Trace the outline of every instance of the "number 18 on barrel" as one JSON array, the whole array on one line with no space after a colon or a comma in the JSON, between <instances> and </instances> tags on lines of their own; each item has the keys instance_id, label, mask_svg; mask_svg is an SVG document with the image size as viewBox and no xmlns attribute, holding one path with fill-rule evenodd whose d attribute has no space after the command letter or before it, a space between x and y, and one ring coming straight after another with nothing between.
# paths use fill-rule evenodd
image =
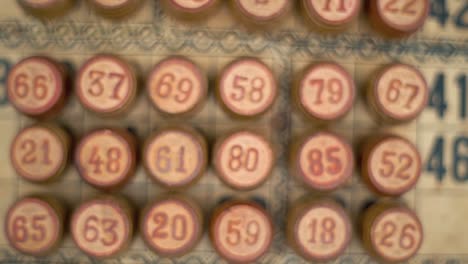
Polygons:
<instances>
[{"instance_id":1,"label":"number 18 on barrel","mask_svg":"<svg viewBox=\"0 0 468 264\"><path fill-rule=\"evenodd\" d=\"M350 243L352 233L351 222L345 210L336 202L330 199L318 199L316 200L304 199L295 203L288 215L286 230L288 242L294 250L307 260L312 261L329 261L337 258L344 253Z\"/></svg>"}]
</instances>

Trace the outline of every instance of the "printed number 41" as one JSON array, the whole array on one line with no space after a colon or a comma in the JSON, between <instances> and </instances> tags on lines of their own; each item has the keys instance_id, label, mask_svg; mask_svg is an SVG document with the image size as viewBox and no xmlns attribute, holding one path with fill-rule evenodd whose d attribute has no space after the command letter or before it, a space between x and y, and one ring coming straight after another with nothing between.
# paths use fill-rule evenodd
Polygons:
<instances>
[{"instance_id":1,"label":"printed number 41","mask_svg":"<svg viewBox=\"0 0 468 264\"><path fill-rule=\"evenodd\" d=\"M432 90L429 96L429 101L428 106L434 109L440 118L443 119L447 110L448 106L445 95L445 87L446 79L444 73L437 73ZM457 77L455 81L458 88L459 108L458 114L459 118L463 120L467 118L468 114L467 99L468 101L468 77L464 74L462 74Z\"/></svg>"}]
</instances>

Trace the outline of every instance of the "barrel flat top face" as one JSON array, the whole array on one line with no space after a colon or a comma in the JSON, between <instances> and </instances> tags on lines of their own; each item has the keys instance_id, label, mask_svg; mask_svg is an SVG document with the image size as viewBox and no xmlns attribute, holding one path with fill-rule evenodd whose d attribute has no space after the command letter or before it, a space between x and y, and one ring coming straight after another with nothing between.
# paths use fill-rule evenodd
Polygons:
<instances>
[{"instance_id":1,"label":"barrel flat top face","mask_svg":"<svg viewBox=\"0 0 468 264\"><path fill-rule=\"evenodd\" d=\"M83 106L92 111L103 114L116 112L126 106L134 97L136 90L136 82L134 74L128 64L114 56L106 55L97 55L86 62L80 69L76 81L76 92Z\"/></svg>"},{"instance_id":2,"label":"barrel flat top face","mask_svg":"<svg viewBox=\"0 0 468 264\"><path fill-rule=\"evenodd\" d=\"M215 149L214 158L215 156L215 167L217 172L222 179L232 187L240 189L249 189L255 187L264 182L271 172L275 159L272 147L270 143L260 135L247 131L240 131L231 134L221 142Z\"/></svg>"},{"instance_id":3,"label":"barrel flat top face","mask_svg":"<svg viewBox=\"0 0 468 264\"><path fill-rule=\"evenodd\" d=\"M14 140L11 146L10 153L13 166L19 175L31 181L45 181L56 175L64 166L68 158L67 149L56 133L51 130L41 126L32 126L21 131Z\"/></svg>"},{"instance_id":4,"label":"barrel flat top face","mask_svg":"<svg viewBox=\"0 0 468 264\"><path fill-rule=\"evenodd\" d=\"M127 179L131 169L135 164L134 155L134 151L127 140L121 135L114 131L109 129L105 129L92 132L84 137L80 142L76 150L75 159L80 175L89 183L97 187L109 187L114 186Z\"/></svg>"},{"instance_id":5,"label":"barrel flat top face","mask_svg":"<svg viewBox=\"0 0 468 264\"><path fill-rule=\"evenodd\" d=\"M337 26L344 25L348 23L354 19L358 16L361 4L361 0L305 0L306 6L305 4L306 9L313 20L317 20L317 21L326 25Z\"/></svg>"},{"instance_id":6,"label":"barrel flat top face","mask_svg":"<svg viewBox=\"0 0 468 264\"><path fill-rule=\"evenodd\" d=\"M81 205L73 214L71 221L71 231L73 239L78 247L84 252L91 256L100 258L113 256L121 251L131 239L131 223L124 211L119 204L111 200L92 200Z\"/></svg>"},{"instance_id":7,"label":"barrel flat top face","mask_svg":"<svg viewBox=\"0 0 468 264\"><path fill-rule=\"evenodd\" d=\"M305 140L304 144L300 147L296 164L301 179L311 187L315 189L324 190L331 190L336 188L345 183L352 175L354 164L353 152L349 144L342 138L330 133L324 132L320 132L310 136Z\"/></svg>"},{"instance_id":8,"label":"barrel flat top face","mask_svg":"<svg viewBox=\"0 0 468 264\"><path fill-rule=\"evenodd\" d=\"M254 20L262 21L266 21L274 19L282 15L288 8L288 0L235 0L236 5L242 13L244 15Z\"/></svg>"},{"instance_id":9,"label":"barrel flat top face","mask_svg":"<svg viewBox=\"0 0 468 264\"><path fill-rule=\"evenodd\" d=\"M187 11L200 11L207 8L211 7L218 0L169 0L169 2L177 7L182 10Z\"/></svg>"},{"instance_id":10,"label":"barrel flat top face","mask_svg":"<svg viewBox=\"0 0 468 264\"><path fill-rule=\"evenodd\" d=\"M143 224L143 235L146 242L159 254L166 256L180 256L186 253L193 248L199 237L201 232L202 224L198 215L194 208L186 202L179 199L167 199L158 202L152 205L144 217Z\"/></svg>"},{"instance_id":11,"label":"barrel flat top face","mask_svg":"<svg viewBox=\"0 0 468 264\"><path fill-rule=\"evenodd\" d=\"M170 129L161 132L152 137L147 144L144 153L144 162L148 172L155 180L164 185L170 187L179 187L187 185L201 174L206 164L206 156L204 148L199 140L192 134L183 130L175 129Z\"/></svg>"},{"instance_id":12,"label":"barrel flat top face","mask_svg":"<svg viewBox=\"0 0 468 264\"><path fill-rule=\"evenodd\" d=\"M60 238L61 223L59 217L55 211L48 203L36 198L24 198L12 206L8 212L5 221L6 235L10 245L22 253L34 255L43 255L45 251L49 250L57 243Z\"/></svg>"},{"instance_id":13,"label":"barrel flat top face","mask_svg":"<svg viewBox=\"0 0 468 264\"><path fill-rule=\"evenodd\" d=\"M272 237L273 233L271 220L265 211L261 208L248 203L235 203L226 208L215 217L212 227L212 232L214 239L213 243L220 255L230 261L240 263L253 262L264 254L268 249L272 241Z\"/></svg>"},{"instance_id":14,"label":"barrel flat top face","mask_svg":"<svg viewBox=\"0 0 468 264\"><path fill-rule=\"evenodd\" d=\"M407 140L397 136L390 136L382 140L373 147L370 152L365 165L369 179L379 192L390 195L399 195L413 188L419 178L421 171L421 160L419 152L413 144Z\"/></svg>"},{"instance_id":15,"label":"barrel flat top face","mask_svg":"<svg viewBox=\"0 0 468 264\"><path fill-rule=\"evenodd\" d=\"M262 113L272 106L277 96L277 84L272 72L268 67L257 59L249 58L243 58L231 63L222 71L218 89L221 101L229 111L240 116L251 117Z\"/></svg>"},{"instance_id":16,"label":"barrel flat top face","mask_svg":"<svg viewBox=\"0 0 468 264\"><path fill-rule=\"evenodd\" d=\"M306 70L300 82L299 89L299 102L306 113L317 119L328 121L336 119L344 115L349 112L353 105L355 96L355 85L353 80L349 73L342 67L334 63L321 63L313 65Z\"/></svg>"},{"instance_id":17,"label":"barrel flat top face","mask_svg":"<svg viewBox=\"0 0 468 264\"><path fill-rule=\"evenodd\" d=\"M331 260L340 256L345 250L350 243L351 235L351 226L349 218L339 206L329 203L319 203L305 209L299 217L295 220L294 233L294 238L303 255L312 260L322 261Z\"/></svg>"},{"instance_id":18,"label":"barrel flat top face","mask_svg":"<svg viewBox=\"0 0 468 264\"><path fill-rule=\"evenodd\" d=\"M385 260L398 262L407 260L416 254L422 244L423 238L423 231L421 223L415 214L407 208L393 208L385 211L374 220L371 227L371 244L377 254Z\"/></svg>"},{"instance_id":19,"label":"barrel flat top face","mask_svg":"<svg viewBox=\"0 0 468 264\"><path fill-rule=\"evenodd\" d=\"M394 29L405 32L411 32L421 27L424 23L428 15L430 5L429 0L382 0L380 1L376 1L378 14L384 23L388 26Z\"/></svg>"},{"instance_id":20,"label":"barrel flat top face","mask_svg":"<svg viewBox=\"0 0 468 264\"><path fill-rule=\"evenodd\" d=\"M172 114L184 114L196 108L205 99L207 92L207 80L202 71L192 62L186 59L179 57L173 57L160 62L153 70L149 76L147 88L150 98L154 106L163 113Z\"/></svg>"},{"instance_id":21,"label":"barrel flat top face","mask_svg":"<svg viewBox=\"0 0 468 264\"><path fill-rule=\"evenodd\" d=\"M377 78L374 84L374 95L377 108L386 115L396 120L406 121L416 117L418 115L423 111L427 104L429 91L425 79L419 70L411 66L403 64L394 64L385 68Z\"/></svg>"},{"instance_id":22,"label":"barrel flat top face","mask_svg":"<svg viewBox=\"0 0 468 264\"><path fill-rule=\"evenodd\" d=\"M41 57L30 57L21 61L12 68L8 76L8 97L10 102L21 112L31 115L41 115L52 109L58 103L60 98L64 95L64 89L63 85L64 81L63 74L56 64L45 58Z\"/></svg>"}]
</instances>

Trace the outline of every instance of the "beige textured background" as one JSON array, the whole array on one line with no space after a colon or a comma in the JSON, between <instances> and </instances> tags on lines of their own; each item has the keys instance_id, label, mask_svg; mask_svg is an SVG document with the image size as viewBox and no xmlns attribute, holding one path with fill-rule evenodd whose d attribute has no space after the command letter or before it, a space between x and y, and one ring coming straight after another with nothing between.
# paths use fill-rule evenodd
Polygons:
<instances>
[{"instance_id":1,"label":"beige textured background","mask_svg":"<svg viewBox=\"0 0 468 264\"><path fill-rule=\"evenodd\" d=\"M439 119L433 109L427 109L416 121L401 126L383 127L372 119L360 93L351 114L330 127L356 144L364 137L378 130L394 131L407 137L419 146L425 167L437 136L445 138L445 160L448 172L440 183L434 175L424 170L416 189L402 197L419 215L424 227L425 239L419 255L414 259L413 263L468 263L468 230L465 220L468 215L468 184L454 180L451 169L454 139L468 136L468 121L458 118L459 96L456 79L461 74L468 75L468 30L454 26L455 15L468 6L468 0L447 0L448 11L452 14L444 28L433 17L429 18L423 30L407 41L390 43L379 38L370 28L364 11L356 24L343 34L327 38L314 34L309 34L298 11L294 9L281 25L264 32L250 34L232 15L226 4L207 21L199 23L182 23L167 16L156 1L148 0L136 14L124 22L113 23L97 16L81 1L67 16L52 23L42 23L24 14L13 0L2 0L0 4L0 58L13 64L24 57L35 54L44 54L72 64L75 70L88 58L97 52L110 52L121 55L136 65L142 77L146 75L154 64L169 55L176 54L188 56L202 66L212 79L226 63L242 55L258 56L272 67L281 84L281 96L273 110L259 120L244 122L230 119L216 103L213 94L214 86L210 86L210 98L201 112L192 118L183 120L164 119L152 108L144 92L140 93L137 102L128 115L120 119L102 119L84 111L75 97L71 97L65 109L56 120L71 130L76 138L93 128L108 125L132 128L141 141L156 128L168 122L190 123L202 131L211 142L222 133L241 126L256 126L268 134L279 150L279 162L269 181L259 189L246 193L235 192L221 183L210 169L198 184L187 190L203 207L207 216L220 199L227 196L244 197L255 196L262 197L275 220L276 229L275 242L269 253L260 261L264 263L295 263L304 261L285 245L282 227L285 213L290 205L307 192L285 171L287 142L307 130L320 129L312 123L305 121L288 106L289 86L295 73L311 62L323 60L334 60L349 70L361 92L375 69L391 61L398 60L419 66L432 89L437 72L445 73L448 108L444 119ZM48 185L30 184L19 179L11 167L8 154L10 143L19 129L34 122L15 112L13 108L7 104L0 106L0 222L2 226L6 209L15 199L31 193L50 193L64 200L70 208L99 192L81 181L74 167L70 166L61 181ZM330 195L341 198L355 223L361 209L367 201L375 198L361 182L356 170L352 181L344 188ZM150 181L140 166L135 180L121 191L139 208L154 197L161 196L165 192ZM171 260L161 259L148 251L138 235L127 254L110 262L138 263L151 262L171 263ZM62 249L47 260L59 263L85 263L93 261L76 250L68 234ZM220 261L210 245L207 234L193 253L174 262L211 263ZM352 244L338 263L367 263L371 261L365 253L355 231ZM41 260L18 255L8 247L3 232L0 236L0 262L8 263ZM468 145L459 148L463 157L468 156ZM0 98L5 92L4 82L0 82ZM0 78L6 70L0 63ZM468 173L467 167L460 169L463 176ZM463 18L468 24L468 11Z\"/></svg>"}]
</instances>

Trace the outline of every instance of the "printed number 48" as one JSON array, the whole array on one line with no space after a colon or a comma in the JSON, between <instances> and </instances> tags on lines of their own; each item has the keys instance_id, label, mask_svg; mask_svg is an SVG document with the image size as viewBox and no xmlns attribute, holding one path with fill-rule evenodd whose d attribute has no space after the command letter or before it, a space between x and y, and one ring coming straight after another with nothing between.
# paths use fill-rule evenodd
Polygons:
<instances>
[{"instance_id":1,"label":"printed number 48","mask_svg":"<svg viewBox=\"0 0 468 264\"><path fill-rule=\"evenodd\" d=\"M451 168L453 176L455 181L460 182L464 182L468 180L468 137L463 136L455 138L452 147L452 161ZM437 137L428 158L426 166L426 170L430 173L435 174L438 181L441 182L445 178L447 171L445 160L445 139L442 137Z\"/></svg>"}]
</instances>

